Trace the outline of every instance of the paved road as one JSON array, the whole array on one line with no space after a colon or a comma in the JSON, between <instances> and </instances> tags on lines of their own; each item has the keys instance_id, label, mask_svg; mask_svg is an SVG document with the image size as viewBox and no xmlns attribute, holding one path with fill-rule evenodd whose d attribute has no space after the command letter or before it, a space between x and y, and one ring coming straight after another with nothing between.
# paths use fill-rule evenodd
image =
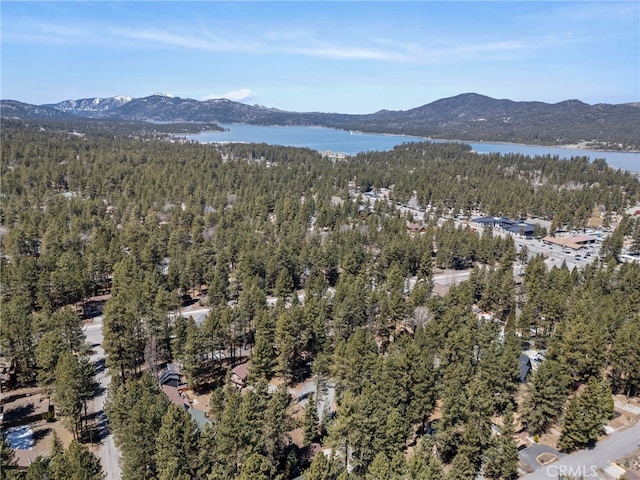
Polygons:
<instances>
[{"instance_id":1,"label":"paved road","mask_svg":"<svg viewBox=\"0 0 640 480\"><path fill-rule=\"evenodd\" d=\"M559 474L564 473L578 478L582 476L586 479L592 478L596 479L600 478L596 470L604 468L610 463L640 448L640 421L630 428L622 431L614 432L590 450L582 450L566 456L561 459L530 474L523 476L520 480L536 480L557 479Z\"/></svg>"},{"instance_id":2,"label":"paved road","mask_svg":"<svg viewBox=\"0 0 640 480\"><path fill-rule=\"evenodd\" d=\"M101 344L103 340L102 329L102 317L100 316L92 319L90 323L85 324L84 329L87 341L93 345L93 354L91 358L97 370L96 379L100 386L101 390L100 394L93 399L91 407L95 415L95 422L98 427L98 431L100 444L99 445L97 455L101 462L107 480L120 480L121 476L121 470L119 462L120 454L115 445L113 436L109 430L107 420L104 411L104 405L110 380L105 363L106 356Z\"/></svg>"}]
</instances>

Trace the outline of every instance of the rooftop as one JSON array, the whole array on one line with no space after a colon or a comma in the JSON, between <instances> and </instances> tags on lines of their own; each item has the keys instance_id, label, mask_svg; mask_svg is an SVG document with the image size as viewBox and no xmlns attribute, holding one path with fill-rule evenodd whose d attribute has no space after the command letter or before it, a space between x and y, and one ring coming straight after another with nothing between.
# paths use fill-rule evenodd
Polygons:
<instances>
[{"instance_id":1,"label":"rooftop","mask_svg":"<svg viewBox=\"0 0 640 480\"><path fill-rule=\"evenodd\" d=\"M587 243L594 242L596 241L596 237L584 235L579 236L559 237L553 237L547 236L543 238L544 242L563 246L574 249L578 249L582 247Z\"/></svg>"},{"instance_id":2,"label":"rooftop","mask_svg":"<svg viewBox=\"0 0 640 480\"><path fill-rule=\"evenodd\" d=\"M178 388L167 385L162 385L162 389L165 394L171 403L184 408L188 409L190 406L187 399L182 396L179 391Z\"/></svg>"},{"instance_id":3,"label":"rooftop","mask_svg":"<svg viewBox=\"0 0 640 480\"><path fill-rule=\"evenodd\" d=\"M231 373L238 377L238 379L244 382L246 379L248 375L249 366L249 362L245 362L234 367L231 371Z\"/></svg>"}]
</instances>

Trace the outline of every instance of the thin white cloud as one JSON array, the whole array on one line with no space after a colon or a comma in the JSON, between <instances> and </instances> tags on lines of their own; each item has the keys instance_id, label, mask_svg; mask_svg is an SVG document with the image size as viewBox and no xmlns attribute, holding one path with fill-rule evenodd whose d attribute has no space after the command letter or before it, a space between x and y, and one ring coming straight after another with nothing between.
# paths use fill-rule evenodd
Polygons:
<instances>
[{"instance_id":1,"label":"thin white cloud","mask_svg":"<svg viewBox=\"0 0 640 480\"><path fill-rule=\"evenodd\" d=\"M206 100L219 99L223 98L234 101L240 102L248 100L255 98L255 93L250 89L246 88L242 88L237 90L232 91L222 94L212 94L205 97L201 100Z\"/></svg>"},{"instance_id":2,"label":"thin white cloud","mask_svg":"<svg viewBox=\"0 0 640 480\"><path fill-rule=\"evenodd\" d=\"M300 28L288 31L265 30L261 35L258 30L250 29L251 35L243 35L242 31L229 34L219 30L214 34L203 29L199 35L183 34L157 28L137 29L98 25L70 26L40 23L30 30L23 30L31 34L14 31L2 37L19 41L68 43L89 45L99 43L140 49L147 47L172 47L202 51L264 55L292 55L339 60L356 60L424 64L433 64L439 62L453 63L475 60L480 56L489 60L493 56L508 55L512 58L522 52L549 48L564 43L577 41L558 37L542 36L517 39L507 38L492 39L485 42L467 43L454 39L447 40L441 39L436 43L428 40L405 42L387 38L329 39L317 32Z\"/></svg>"},{"instance_id":3,"label":"thin white cloud","mask_svg":"<svg viewBox=\"0 0 640 480\"><path fill-rule=\"evenodd\" d=\"M462 45L451 50L452 52L464 54L484 52L499 52L519 50L529 48L525 43L518 41L504 41L500 42L493 42Z\"/></svg>"},{"instance_id":4,"label":"thin white cloud","mask_svg":"<svg viewBox=\"0 0 640 480\"><path fill-rule=\"evenodd\" d=\"M83 35L87 32L84 29L74 25L66 25L52 24L40 24L39 29L44 33L54 35L60 37L75 37Z\"/></svg>"},{"instance_id":5,"label":"thin white cloud","mask_svg":"<svg viewBox=\"0 0 640 480\"><path fill-rule=\"evenodd\" d=\"M159 30L144 30L112 29L111 34L133 40L139 40L163 45L181 47L200 50L230 52L234 53L273 54L290 54L333 59L399 61L406 61L411 59L401 49L389 48L361 47L343 44L332 44L317 40L297 32L279 35L275 35L271 32L266 34L263 39L254 33L251 38L240 38L235 41L227 39L216 38L206 35L198 37L186 35L181 35Z\"/></svg>"},{"instance_id":6,"label":"thin white cloud","mask_svg":"<svg viewBox=\"0 0 640 480\"><path fill-rule=\"evenodd\" d=\"M432 47L425 47L422 52L415 53L416 61L423 64L446 63L452 64L470 61L478 61L505 60L526 57L536 51L552 49L575 42L575 40L559 36L544 36L546 37L527 38L470 43L461 43L457 45L451 45L443 46L439 44Z\"/></svg>"},{"instance_id":7,"label":"thin white cloud","mask_svg":"<svg viewBox=\"0 0 640 480\"><path fill-rule=\"evenodd\" d=\"M117 28L109 30L112 35L134 40L140 40L163 45L181 47L192 49L214 51L241 52L253 52L258 46L253 42L244 40L235 42L228 39L216 38L205 36L198 37L194 36L176 34L161 30L134 30Z\"/></svg>"},{"instance_id":8,"label":"thin white cloud","mask_svg":"<svg viewBox=\"0 0 640 480\"><path fill-rule=\"evenodd\" d=\"M281 47L281 53L286 53L334 59L353 60L372 60L392 62L424 64L432 64L440 62L455 63L472 60L487 59L507 54L512 56L537 50L551 48L576 41L564 37L556 36L543 36L532 38L509 38L492 41L470 43L451 41L424 42L422 45L414 42L398 42L383 38L374 38L367 42L370 46L357 46L346 44L334 44L318 42L313 42L308 45L302 44L295 46L286 45Z\"/></svg>"},{"instance_id":9,"label":"thin white cloud","mask_svg":"<svg viewBox=\"0 0 640 480\"><path fill-rule=\"evenodd\" d=\"M2 38L3 41L21 42L27 43L48 45L53 44L63 44L76 42L80 38L88 36L88 31L76 26L68 26L60 24L55 24L37 21L33 21L29 19L16 19L15 24L3 25Z\"/></svg>"},{"instance_id":10,"label":"thin white cloud","mask_svg":"<svg viewBox=\"0 0 640 480\"><path fill-rule=\"evenodd\" d=\"M334 59L355 60L371 60L394 61L407 61L412 59L402 52L389 50L353 47L349 46L327 45L323 46L301 47L288 47L285 49L286 53Z\"/></svg>"}]
</instances>

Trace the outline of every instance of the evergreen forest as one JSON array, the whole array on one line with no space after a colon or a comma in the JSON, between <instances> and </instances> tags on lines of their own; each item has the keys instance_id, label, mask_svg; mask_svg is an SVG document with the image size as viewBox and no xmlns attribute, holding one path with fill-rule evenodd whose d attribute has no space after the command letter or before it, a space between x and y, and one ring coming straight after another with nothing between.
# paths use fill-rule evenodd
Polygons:
<instances>
[{"instance_id":1,"label":"evergreen forest","mask_svg":"<svg viewBox=\"0 0 640 480\"><path fill-rule=\"evenodd\" d=\"M95 394L95 370L83 330L82 307L88 298L108 294L101 322L110 381L105 410L120 453L123 479L185 480L336 479L427 479L466 480L481 472L488 479L517 479L519 431L537 437L559 428L558 450L568 452L594 445L614 412L613 395L638 396L640 382L640 262L621 262L622 247L640 254L640 219L623 212L640 202L640 181L633 174L613 169L601 160L473 153L466 144L406 143L388 152L367 152L336 161L310 149L256 144L203 145L141 131L128 135L125 128L44 126L3 119L0 142L1 354L15 371L15 387L36 385L47 391L74 439L66 449L57 442L52 452L21 472L11 469L10 453L3 441L1 478L104 479L99 462L87 448L87 405ZM609 233L599 257L581 270L549 264L516 245L512 236L476 230L455 220L486 215L550 220L549 233L585 229L596 212ZM159 386L158 375L169 361L180 365L189 391L209 397L208 424L199 426L185 410L170 402ZM470 271L468 279L436 295L433 278L440 272ZM520 358L523 349L546 351L544 361L522 381ZM426 214L419 233L407 231L415 216L397 205L415 204ZM312 380L317 387L303 399L291 397L288 388ZM242 389L232 379L231 370L248 359L250 368ZM210 310L201 322L188 315L184 307L194 302ZM303 432L301 442L293 441L293 431Z\"/></svg>"}]
</instances>

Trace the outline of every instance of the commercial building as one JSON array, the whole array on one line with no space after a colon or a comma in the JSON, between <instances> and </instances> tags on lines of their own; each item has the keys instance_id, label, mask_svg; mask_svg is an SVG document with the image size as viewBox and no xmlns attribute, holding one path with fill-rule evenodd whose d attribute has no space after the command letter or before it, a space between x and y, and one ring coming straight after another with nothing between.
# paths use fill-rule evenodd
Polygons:
<instances>
[{"instance_id":1,"label":"commercial building","mask_svg":"<svg viewBox=\"0 0 640 480\"><path fill-rule=\"evenodd\" d=\"M481 217L472 219L472 223L483 228L500 228L506 232L523 237L532 237L536 228L536 225L527 223L520 220L513 220L503 217Z\"/></svg>"}]
</instances>

